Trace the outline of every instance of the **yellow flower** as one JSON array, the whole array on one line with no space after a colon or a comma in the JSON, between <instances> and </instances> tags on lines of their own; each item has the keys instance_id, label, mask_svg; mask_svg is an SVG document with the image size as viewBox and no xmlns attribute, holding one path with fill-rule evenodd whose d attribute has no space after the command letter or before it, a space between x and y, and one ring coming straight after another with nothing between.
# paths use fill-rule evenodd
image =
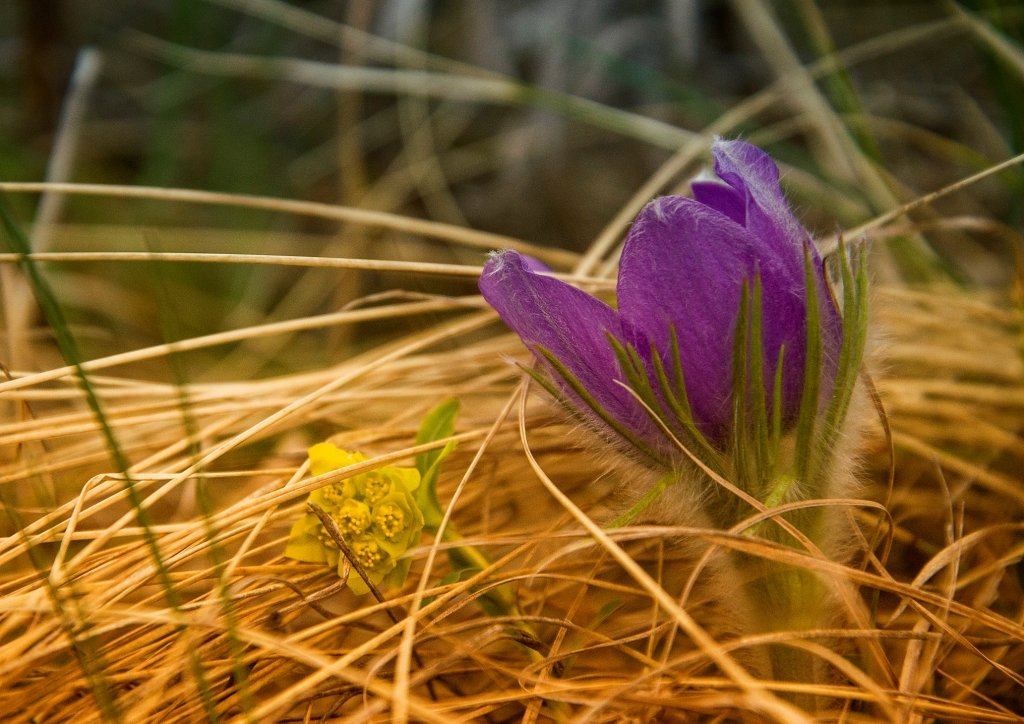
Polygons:
<instances>
[{"instance_id":1,"label":"yellow flower","mask_svg":"<svg viewBox=\"0 0 1024 724\"><path fill-rule=\"evenodd\" d=\"M417 542L424 523L424 518L413 497L409 492L394 492L380 500L372 509L372 532L384 549L394 556L398 556Z\"/></svg>"},{"instance_id":2,"label":"yellow flower","mask_svg":"<svg viewBox=\"0 0 1024 724\"><path fill-rule=\"evenodd\" d=\"M365 503L350 498L344 502L332 516L338 524L340 531L346 539L353 538L364 533L370 527L372 522L370 509Z\"/></svg>"},{"instance_id":3,"label":"yellow flower","mask_svg":"<svg viewBox=\"0 0 1024 724\"><path fill-rule=\"evenodd\" d=\"M418 542L424 525L423 516L412 494L420 484L420 473L414 468L386 466L331 483L312 492L307 500L322 508L335 522L352 555L375 585L385 581L390 584L402 585L412 561L401 557ZM305 562L327 564L338 569L339 575L343 575L347 562L316 516L309 512L293 524L285 552L286 556ZM345 451L330 443L320 443L309 448L310 472L315 476L357 464L368 459L364 454ZM354 570L348 577L348 586L354 593L363 594L369 590L365 583Z\"/></svg>"},{"instance_id":4,"label":"yellow flower","mask_svg":"<svg viewBox=\"0 0 1024 724\"><path fill-rule=\"evenodd\" d=\"M398 504L387 502L375 507L373 517L374 532L389 541L396 541L407 525L405 512Z\"/></svg>"}]
</instances>

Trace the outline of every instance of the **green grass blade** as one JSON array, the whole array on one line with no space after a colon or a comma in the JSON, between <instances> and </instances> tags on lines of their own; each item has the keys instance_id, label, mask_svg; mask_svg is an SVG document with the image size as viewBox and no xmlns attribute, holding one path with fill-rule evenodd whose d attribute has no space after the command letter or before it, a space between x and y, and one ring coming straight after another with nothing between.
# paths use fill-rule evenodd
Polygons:
<instances>
[{"instance_id":1,"label":"green grass blade","mask_svg":"<svg viewBox=\"0 0 1024 724\"><path fill-rule=\"evenodd\" d=\"M123 719L117 703L112 684L105 675L106 663L96 638L92 637L93 625L80 605L80 595L72 581L63 582L59 588L55 586L50 574L51 564L40 549L25 532L25 522L21 517L17 503L8 496L8 486L0 485L0 505L12 527L21 539L31 564L35 570L60 625L61 630L68 640L83 677L104 721L119 722ZM74 610L71 615L67 609L69 603Z\"/></svg>"},{"instance_id":2,"label":"green grass blade","mask_svg":"<svg viewBox=\"0 0 1024 724\"><path fill-rule=\"evenodd\" d=\"M75 369L78 382L99 428L115 468L122 473L123 486L142 533L142 537L151 557L167 604L177 613L181 611L181 599L174 585L151 526L148 512L144 508L127 459L106 416L102 405L89 377L82 366L82 358L55 294L36 263L32 260L29 242L8 208L5 200L0 196L0 219L3 223L7 245L21 257L20 263L56 341L59 350L67 364ZM200 689L210 689L199 660L193 660L191 668Z\"/></svg>"},{"instance_id":3,"label":"green grass blade","mask_svg":"<svg viewBox=\"0 0 1024 724\"><path fill-rule=\"evenodd\" d=\"M255 705L251 691L243 644L238 634L238 616L226 575L227 561L220 539L220 534L214 519L215 512L209 489L209 479L199 468L195 474L196 495L209 547L209 555L213 564L215 584L223 616L234 685L239 694L239 702L242 713L247 721L252 721L250 714ZM186 390L189 382L185 364L180 353L172 351L167 355L167 362L178 393L178 405L186 435L190 441L189 454L194 463L201 457L202 451L199 445L199 432ZM166 275L164 262L153 261L152 287L159 302L158 310L170 310L174 308L173 296L165 283ZM181 339L174 314L160 314L162 336L166 341ZM209 687L200 687L199 691L207 718L213 722L217 719L215 702ZM194 651L190 649L190 656L195 656ZM198 665L197 659L192 666Z\"/></svg>"}]
</instances>

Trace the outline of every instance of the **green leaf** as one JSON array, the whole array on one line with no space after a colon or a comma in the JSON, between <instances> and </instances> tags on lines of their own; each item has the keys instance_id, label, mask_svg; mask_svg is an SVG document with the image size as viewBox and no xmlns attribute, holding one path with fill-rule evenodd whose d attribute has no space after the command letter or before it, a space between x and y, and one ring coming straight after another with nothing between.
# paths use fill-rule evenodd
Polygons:
<instances>
[{"instance_id":1,"label":"green leaf","mask_svg":"<svg viewBox=\"0 0 1024 724\"><path fill-rule=\"evenodd\" d=\"M458 444L454 441L449 441L443 448L416 455L415 464L422 480L416 491L416 502L423 514L426 528L436 530L444 516L436 490L441 464L445 458L452 453ZM460 406L459 400L453 398L445 401L433 409L424 417L416 437L416 444L425 444L450 437L454 434L455 422Z\"/></svg>"},{"instance_id":2,"label":"green leaf","mask_svg":"<svg viewBox=\"0 0 1024 724\"><path fill-rule=\"evenodd\" d=\"M436 490L436 486L442 462L456 449L457 445L456 441L449 441L437 454L432 465L424 474L425 484L421 484L417 492L417 504L423 513L425 525L429 530L436 531L443 518L444 511L440 504Z\"/></svg>"}]
</instances>

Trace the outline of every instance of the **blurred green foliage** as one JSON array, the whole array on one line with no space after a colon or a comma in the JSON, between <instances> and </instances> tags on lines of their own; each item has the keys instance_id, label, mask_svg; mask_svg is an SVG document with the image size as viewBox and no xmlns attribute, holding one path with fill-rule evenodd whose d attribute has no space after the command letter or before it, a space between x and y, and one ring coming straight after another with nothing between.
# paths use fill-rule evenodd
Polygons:
<instances>
[{"instance_id":1,"label":"blurred green foliage","mask_svg":"<svg viewBox=\"0 0 1024 724\"><path fill-rule=\"evenodd\" d=\"M577 250L584 249L675 149L650 140L648 121L688 139L731 118L724 132L758 141L793 170L785 179L809 227L828 235L988 167L1024 148L1024 7L1001 0L937 3L776 0L767 3L544 0L404 3L392 0L239 3L234 0L194 0L72 3L67 0L20 0L0 9L0 180L44 181L56 144L60 115L75 93L69 82L83 47L97 48L102 67L93 86L79 89L83 112L66 130L79 141L62 180L185 188L339 203L449 222ZM176 308L181 335L200 334L260 320L324 312L368 294L406 285L409 279L375 275L334 275L233 265L162 264L142 273L135 264L84 265L46 266L91 354L161 342L159 315L170 313L150 291L157 272ZM54 250L212 250L444 260L479 264L483 252L443 249L400 235L320 219L213 205L65 195L48 245ZM507 82L520 91L510 103L441 100L372 89L337 91L319 84L244 70L209 72L202 61L185 62L170 50L255 59L308 62L451 73L451 84L467 78ZM943 228L891 243L903 275L927 277L937 264L965 283L1004 284L1012 275L1013 254L1005 239ZM968 191L944 199L914 219L976 215L1019 229L1024 176L1014 168ZM839 57L838 65L820 70L813 87L827 116L816 115L796 87L780 86L747 115L736 111L778 83L790 82L783 52L807 69ZM312 335L292 348L303 364L319 364L351 337ZM29 229L38 214L37 195L13 194L9 201ZM771 24L753 27L741 8L762 8ZM445 291L472 292L471 284L454 281ZM919 257L922 248L936 251L938 262ZM579 109L615 111L613 119Z\"/></svg>"}]
</instances>

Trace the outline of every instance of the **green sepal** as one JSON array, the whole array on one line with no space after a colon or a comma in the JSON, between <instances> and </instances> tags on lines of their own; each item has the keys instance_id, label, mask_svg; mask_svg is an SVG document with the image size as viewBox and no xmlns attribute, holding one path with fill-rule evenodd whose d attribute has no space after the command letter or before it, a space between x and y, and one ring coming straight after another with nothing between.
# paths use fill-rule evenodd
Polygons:
<instances>
[{"instance_id":1,"label":"green sepal","mask_svg":"<svg viewBox=\"0 0 1024 724\"><path fill-rule=\"evenodd\" d=\"M796 458L795 473L798 480L809 482L809 476L815 455L818 417L822 359L821 320L815 270L809 247L804 245L804 256L806 323L804 379L796 429Z\"/></svg>"},{"instance_id":2,"label":"green sepal","mask_svg":"<svg viewBox=\"0 0 1024 724\"><path fill-rule=\"evenodd\" d=\"M772 475L777 470L779 461L779 453L782 435L782 406L783 384L783 368L786 350L785 344L780 345L774 378L771 420L771 439L770 448L773 452L772 465Z\"/></svg>"},{"instance_id":3,"label":"green sepal","mask_svg":"<svg viewBox=\"0 0 1024 724\"><path fill-rule=\"evenodd\" d=\"M843 340L840 351L832 397L825 413L819 449L817 471L827 466L831 459L831 454L847 414L863 358L867 334L868 308L868 279L865 255L855 250L852 255L848 253L845 242L840 240L838 251L843 292L843 313L842 320Z\"/></svg>"},{"instance_id":4,"label":"green sepal","mask_svg":"<svg viewBox=\"0 0 1024 724\"><path fill-rule=\"evenodd\" d=\"M780 404L781 366L777 363L773 382L770 414L764 368L762 288L759 274L755 274L752 283L745 279L741 292L740 307L733 340L732 383L733 418L732 423L732 467L736 485L761 501L766 495L778 463L781 432L781 408Z\"/></svg>"},{"instance_id":5,"label":"green sepal","mask_svg":"<svg viewBox=\"0 0 1024 724\"><path fill-rule=\"evenodd\" d=\"M654 349L652 357L659 389L655 391L648 371L635 347L630 344L623 344L611 334L607 335L628 384L646 406L651 414L680 440L699 460L720 473L721 459L717 452L708 442L695 423L682 377L682 368L679 356L678 340L674 326L671 331L673 361L676 378L680 382L674 387L668 379L659 353Z\"/></svg>"},{"instance_id":6,"label":"green sepal","mask_svg":"<svg viewBox=\"0 0 1024 724\"><path fill-rule=\"evenodd\" d=\"M628 525L647 509L668 487L679 482L679 477L675 472L671 471L664 475L628 510L615 518L607 525L607 529L614 529Z\"/></svg>"},{"instance_id":7,"label":"green sepal","mask_svg":"<svg viewBox=\"0 0 1024 724\"><path fill-rule=\"evenodd\" d=\"M749 359L750 377L748 381L750 400L753 406L752 433L756 457L757 475L756 483L760 490L773 475L778 450L771 447L772 439L766 399L767 395L764 372L764 356L762 326L763 319L761 274L755 274L750 301L750 334Z\"/></svg>"},{"instance_id":8,"label":"green sepal","mask_svg":"<svg viewBox=\"0 0 1024 724\"><path fill-rule=\"evenodd\" d=\"M756 494L751 485L755 464L750 453L750 442L751 433L748 422L748 401L750 394L748 379L750 342L749 338L750 290L748 282L744 280L741 291L740 304L733 341L732 372L732 453L735 482L741 489Z\"/></svg>"},{"instance_id":9,"label":"green sepal","mask_svg":"<svg viewBox=\"0 0 1024 724\"><path fill-rule=\"evenodd\" d=\"M683 426L692 450L698 459L719 474L725 473L721 454L707 439L696 424L689 401L681 360L678 336L674 324L670 328L672 363L675 386L670 382L661 357L657 354L653 355L655 373L661 390L675 418Z\"/></svg>"},{"instance_id":10,"label":"green sepal","mask_svg":"<svg viewBox=\"0 0 1024 724\"><path fill-rule=\"evenodd\" d=\"M610 428L638 451L658 465L664 465L668 462L663 455L643 441L605 410L570 370L552 353L542 346L537 345L535 349L578 397L590 409ZM561 400L567 409L574 410L576 406L568 401L564 392L538 372L527 368L527 373L557 399Z\"/></svg>"}]
</instances>

